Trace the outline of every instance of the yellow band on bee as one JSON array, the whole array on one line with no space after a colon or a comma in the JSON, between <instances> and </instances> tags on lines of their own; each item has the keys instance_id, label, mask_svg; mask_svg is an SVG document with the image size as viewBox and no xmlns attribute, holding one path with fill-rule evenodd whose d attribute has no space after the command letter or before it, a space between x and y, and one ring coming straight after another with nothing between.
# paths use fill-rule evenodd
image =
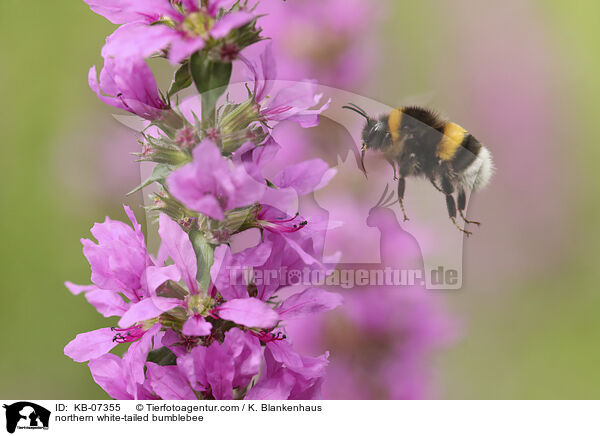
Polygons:
<instances>
[{"instance_id":1,"label":"yellow band on bee","mask_svg":"<svg viewBox=\"0 0 600 436\"><path fill-rule=\"evenodd\" d=\"M467 132L464 128L454 123L447 123L444 129L444 134L437 148L437 156L441 159L446 161L452 159L466 136Z\"/></svg>"},{"instance_id":2,"label":"yellow band on bee","mask_svg":"<svg viewBox=\"0 0 600 436\"><path fill-rule=\"evenodd\" d=\"M392 137L393 142L398 142L400 139L400 131L403 113L401 108L397 108L392 111L389 117L388 124L388 130Z\"/></svg>"}]
</instances>

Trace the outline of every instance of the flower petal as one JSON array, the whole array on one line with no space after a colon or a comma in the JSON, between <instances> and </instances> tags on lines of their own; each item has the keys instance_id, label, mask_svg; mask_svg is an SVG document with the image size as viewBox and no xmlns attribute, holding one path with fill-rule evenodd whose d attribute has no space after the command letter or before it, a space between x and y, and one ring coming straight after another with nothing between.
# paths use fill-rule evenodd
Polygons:
<instances>
[{"instance_id":1,"label":"flower petal","mask_svg":"<svg viewBox=\"0 0 600 436\"><path fill-rule=\"evenodd\" d=\"M158 323L152 327L137 341L132 343L127 351L123 356L123 365L127 375L128 391L134 395L134 399L137 399L138 389L138 385L144 384L145 378L144 368L148 353L153 348L155 335L156 337L160 331L161 325Z\"/></svg>"},{"instance_id":2,"label":"flower petal","mask_svg":"<svg viewBox=\"0 0 600 436\"><path fill-rule=\"evenodd\" d=\"M125 211L132 224L135 233L140 243L145 247L145 239L141 227L136 218L135 215L129 206L123 205ZM156 83L154 80L153 75L150 85L153 85L154 89L156 89Z\"/></svg>"},{"instance_id":3,"label":"flower petal","mask_svg":"<svg viewBox=\"0 0 600 436\"><path fill-rule=\"evenodd\" d=\"M212 328L212 324L204 320L202 316L198 315L194 315L187 319L182 328L182 333L187 336L206 336L210 334Z\"/></svg>"},{"instance_id":4,"label":"flower petal","mask_svg":"<svg viewBox=\"0 0 600 436\"><path fill-rule=\"evenodd\" d=\"M163 400L196 400L197 398L192 390L189 386L185 378L180 372L177 366L161 366L152 362L146 362L147 373L147 377L154 392Z\"/></svg>"},{"instance_id":5,"label":"flower petal","mask_svg":"<svg viewBox=\"0 0 600 436\"><path fill-rule=\"evenodd\" d=\"M287 372L283 371L279 371L275 376L267 377L263 377L247 394L244 399L247 400L284 400L288 398L294 385L295 380L294 376Z\"/></svg>"},{"instance_id":6,"label":"flower petal","mask_svg":"<svg viewBox=\"0 0 600 436\"><path fill-rule=\"evenodd\" d=\"M117 29L106 39L106 43L102 50L102 56L105 58L123 58L144 59L166 47L174 40L181 36L176 31L164 25L149 26L143 23L136 22L123 25Z\"/></svg>"},{"instance_id":7,"label":"flower petal","mask_svg":"<svg viewBox=\"0 0 600 436\"><path fill-rule=\"evenodd\" d=\"M235 323L249 327L266 328L271 328L275 326L278 320L278 314L267 304L255 298L243 298L228 301L219 306L218 313L221 318L235 322Z\"/></svg>"},{"instance_id":8,"label":"flower petal","mask_svg":"<svg viewBox=\"0 0 600 436\"><path fill-rule=\"evenodd\" d=\"M228 352L228 347L217 342L213 342L206 350L205 363L205 367L206 379L212 390L214 398L218 400L229 400L233 399L233 380L235 371L234 367L234 363Z\"/></svg>"},{"instance_id":9,"label":"flower petal","mask_svg":"<svg viewBox=\"0 0 600 436\"><path fill-rule=\"evenodd\" d=\"M117 316L121 316L128 310L129 305L119 293L110 290L96 289L85 294L85 297L90 304L96 308L99 313L106 317Z\"/></svg>"},{"instance_id":10,"label":"flower petal","mask_svg":"<svg viewBox=\"0 0 600 436\"><path fill-rule=\"evenodd\" d=\"M226 333L224 344L229 347L231 358L234 362L235 370L235 376L233 380L234 386L244 386L248 385L253 377L259 372L263 357L263 351L259 339L249 332L244 332L237 328L233 328Z\"/></svg>"},{"instance_id":11,"label":"flower petal","mask_svg":"<svg viewBox=\"0 0 600 436\"><path fill-rule=\"evenodd\" d=\"M273 359L286 367L292 369L297 369L303 367L303 362L300 354L295 351L290 343L285 340L279 341L272 341L267 344L267 348L272 354Z\"/></svg>"},{"instance_id":12,"label":"flower petal","mask_svg":"<svg viewBox=\"0 0 600 436\"><path fill-rule=\"evenodd\" d=\"M171 63L176 64L180 63L195 52L201 49L205 46L205 41L201 38L196 38L188 39L181 38L177 39L173 39L169 47L168 58Z\"/></svg>"},{"instance_id":13,"label":"flower petal","mask_svg":"<svg viewBox=\"0 0 600 436\"><path fill-rule=\"evenodd\" d=\"M187 233L184 232L178 224L173 221L165 214L161 214L159 218L159 234L168 254L177 266L182 274L184 280L192 294L198 293L196 280L197 266L197 259L191 242Z\"/></svg>"},{"instance_id":14,"label":"flower petal","mask_svg":"<svg viewBox=\"0 0 600 436\"><path fill-rule=\"evenodd\" d=\"M174 281L176 282L180 280L181 276L179 269L176 265L170 265L165 267L161 267L151 266L146 269L146 278L148 290L153 297L156 296L156 290L168 280Z\"/></svg>"},{"instance_id":15,"label":"flower petal","mask_svg":"<svg viewBox=\"0 0 600 436\"><path fill-rule=\"evenodd\" d=\"M122 317L118 324L121 328L125 328L129 327L137 322L152 319L169 310L181 305L181 300L162 298L160 299L161 303L159 307L152 298L147 298L131 306L127 312Z\"/></svg>"},{"instance_id":16,"label":"flower petal","mask_svg":"<svg viewBox=\"0 0 600 436\"><path fill-rule=\"evenodd\" d=\"M99 289L97 286L93 285L77 285L69 281L64 282L64 283L68 290L74 295L78 295L83 292L86 292L95 290Z\"/></svg>"},{"instance_id":17,"label":"flower petal","mask_svg":"<svg viewBox=\"0 0 600 436\"><path fill-rule=\"evenodd\" d=\"M313 314L332 310L342 304L343 298L338 294L325 291L319 288L309 288L304 291L293 295L286 299L281 306L276 309L279 314L280 319L287 320L299 318Z\"/></svg>"},{"instance_id":18,"label":"flower petal","mask_svg":"<svg viewBox=\"0 0 600 436\"><path fill-rule=\"evenodd\" d=\"M243 26L248 23L254 19L254 15L248 12L239 11L230 13L222 17L213 27L210 32L210 34L213 38L218 39L223 38L229 34L232 30Z\"/></svg>"},{"instance_id":19,"label":"flower petal","mask_svg":"<svg viewBox=\"0 0 600 436\"><path fill-rule=\"evenodd\" d=\"M337 172L335 169L329 167L327 163L320 159L313 159L298 164L289 166L281 172L273 179L273 183L279 188L291 188L295 189L298 195L305 195L324 187L334 177Z\"/></svg>"},{"instance_id":20,"label":"flower petal","mask_svg":"<svg viewBox=\"0 0 600 436\"><path fill-rule=\"evenodd\" d=\"M113 354L109 353L96 359L91 360L88 364L93 378L96 383L114 399L124 400L125 399L133 399L133 396L127 392L127 385L124 379L121 363L121 358Z\"/></svg>"},{"instance_id":21,"label":"flower petal","mask_svg":"<svg viewBox=\"0 0 600 436\"><path fill-rule=\"evenodd\" d=\"M149 24L160 19L161 15L172 15L174 12L173 8L166 2L162 0L146 0L142 1L130 0L83 0L89 5L91 10L96 13L103 16L114 24L122 24L142 20Z\"/></svg>"},{"instance_id":22,"label":"flower petal","mask_svg":"<svg viewBox=\"0 0 600 436\"><path fill-rule=\"evenodd\" d=\"M103 328L96 330L79 334L70 342L64 347L64 354L71 358L77 362L83 362L101 357L111 351L118 343L113 341L115 334L111 328Z\"/></svg>"}]
</instances>

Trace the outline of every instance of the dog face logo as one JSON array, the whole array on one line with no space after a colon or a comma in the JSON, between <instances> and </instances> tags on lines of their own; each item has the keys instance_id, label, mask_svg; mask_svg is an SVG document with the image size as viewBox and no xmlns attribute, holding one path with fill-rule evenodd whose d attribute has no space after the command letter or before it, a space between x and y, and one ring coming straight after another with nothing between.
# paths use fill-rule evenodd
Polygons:
<instances>
[{"instance_id":1,"label":"dog face logo","mask_svg":"<svg viewBox=\"0 0 600 436\"><path fill-rule=\"evenodd\" d=\"M24 401L2 406L6 409L6 428L9 433L14 433L17 428L22 429L48 429L51 412L48 410L34 403Z\"/></svg>"}]
</instances>

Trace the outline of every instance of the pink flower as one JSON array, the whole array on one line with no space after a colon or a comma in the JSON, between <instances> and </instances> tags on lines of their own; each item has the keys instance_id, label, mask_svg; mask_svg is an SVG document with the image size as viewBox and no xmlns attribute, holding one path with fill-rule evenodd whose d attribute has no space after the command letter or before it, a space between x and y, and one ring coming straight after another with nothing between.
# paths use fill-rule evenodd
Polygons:
<instances>
[{"instance_id":1,"label":"pink flower","mask_svg":"<svg viewBox=\"0 0 600 436\"><path fill-rule=\"evenodd\" d=\"M250 78L254 84L254 98L260 106L260 113L265 121L282 121L286 120L293 121L305 128L317 126L319 122L319 115L329 107L330 100L317 109L310 109L319 104L323 94L317 94L317 85L315 81L305 81L281 84L276 88L277 70L275 60L270 43L255 62L243 56L239 56L250 72ZM271 99L267 98L271 91L273 95Z\"/></svg>"},{"instance_id":2,"label":"pink flower","mask_svg":"<svg viewBox=\"0 0 600 436\"><path fill-rule=\"evenodd\" d=\"M129 59L105 57L105 63L98 82L96 67L92 67L89 72L88 81L91 88L103 102L117 108L122 109L149 120L154 120L160 118L164 111L169 109L168 104L161 98L152 72L143 59Z\"/></svg>"},{"instance_id":3,"label":"pink flower","mask_svg":"<svg viewBox=\"0 0 600 436\"><path fill-rule=\"evenodd\" d=\"M246 386L259 371L263 357L263 351L259 340L249 332L245 332L235 327L227 332L222 343L214 342L209 347L195 347L190 353L180 356L177 360L177 367L184 376L186 381L193 389L204 393L206 398L223 399L233 399L233 387Z\"/></svg>"},{"instance_id":4,"label":"pink flower","mask_svg":"<svg viewBox=\"0 0 600 436\"><path fill-rule=\"evenodd\" d=\"M107 219L91 229L96 240L83 240L84 252L91 266L92 286L66 285L74 294L81 293L105 316L118 316L117 325L79 334L65 346L65 354L79 362L87 361L95 381L113 397L127 399L272 399L319 399L328 353L314 359L297 353L285 335L286 322L333 310L343 302L341 296L314 286L296 286L291 296L281 277L268 284L258 282L236 283L221 270L230 266L258 273L287 268L327 269L323 262L323 242L328 223L326 214L318 213L305 217L295 210L296 200L325 186L335 173L324 161L314 160L290 166L274 175L264 175L265 165L280 149L271 136L270 122L293 121L304 127L314 126L329 103L321 105L316 83L308 81L275 87L275 62L268 49L257 62L243 57L254 83L254 93L240 107L228 100L216 115L184 123L182 106L173 111L162 97L144 59L153 55L165 55L172 63L179 63L195 53L230 62L239 57L240 50L260 40L260 29L255 28L256 17L243 2L227 0L86 0L92 9L120 26L108 39L102 53L106 61L98 79L95 67L90 72L90 86L104 102L152 121L153 129L162 129L166 134L149 139L141 155L160 164L150 181L158 181L164 189L154 210L164 211L158 217L161 246L156 256L149 254L140 227L129 208L125 208L133 226ZM251 228L259 228L263 237L258 245L238 253L231 253L231 236ZM114 348L126 342L128 348L121 358L111 353ZM200 90L199 66L192 57L194 81ZM176 79L188 83L188 78L182 68ZM181 160L167 155L171 149L181 154ZM206 74L209 82L218 74Z\"/></svg>"},{"instance_id":5,"label":"pink flower","mask_svg":"<svg viewBox=\"0 0 600 436\"><path fill-rule=\"evenodd\" d=\"M133 225L133 229L122 222L113 221L107 218L104 223L94 225L92 232L98 243L86 239L82 240L84 251L92 270L92 286L80 286L67 282L66 286L74 294L84 293L88 301L104 316L120 316L119 328L104 328L80 334L65 347L65 354L79 362L98 358L109 352L119 343L136 342L145 337L148 341L148 331L158 333L155 317L179 305L179 300L172 298L157 299L156 288L167 280L178 280L183 275L191 290L197 292L197 286L195 280L195 255L191 246L186 246L181 242L180 235L163 232L163 263L169 256L180 265L160 266L147 252L141 228L130 208L123 206Z\"/></svg>"},{"instance_id":6,"label":"pink flower","mask_svg":"<svg viewBox=\"0 0 600 436\"><path fill-rule=\"evenodd\" d=\"M242 10L231 11L219 17L219 11L224 2L217 0L209 0L207 8L199 8L196 2L187 0L179 2L171 2L167 0L127 0L123 1L111 0L86 0L92 9L116 24L123 24L108 39L102 53L106 57L130 57L142 59L164 49L168 49L168 57L171 62L178 63L204 47L208 40L225 38L231 31L247 24L255 18L252 13Z\"/></svg>"},{"instance_id":7,"label":"pink flower","mask_svg":"<svg viewBox=\"0 0 600 436\"><path fill-rule=\"evenodd\" d=\"M308 0L284 3L278 0L261 0L256 12L265 15L261 20L264 35L272 39L280 70L279 78L283 80L300 80L306 77L316 79L321 84L345 89L358 86L366 79L377 55L377 41L373 41L372 35L381 15L381 2L366 2L362 0Z\"/></svg>"},{"instance_id":8,"label":"pink flower","mask_svg":"<svg viewBox=\"0 0 600 436\"><path fill-rule=\"evenodd\" d=\"M313 320L321 343L314 348L321 349L325 344L332 350L331 375L323 388L327 399L422 399L431 395L431 379L430 360L435 352L450 342L454 328L425 289L415 287L389 289L375 288L359 289L347 295L345 308L329 320ZM363 350L363 359L356 359L357 350ZM344 378L343 374L353 374L348 380ZM300 323L306 326L302 319Z\"/></svg>"},{"instance_id":9,"label":"pink flower","mask_svg":"<svg viewBox=\"0 0 600 436\"><path fill-rule=\"evenodd\" d=\"M131 389L131 384L129 381L131 374L127 367L126 360L130 352L126 352L125 356L122 358L114 354L106 354L96 359L90 361L88 365L94 381L113 398L118 399L136 399L140 400L147 399L158 399L152 392L149 382L141 384L134 384L134 389Z\"/></svg>"},{"instance_id":10,"label":"pink flower","mask_svg":"<svg viewBox=\"0 0 600 436\"><path fill-rule=\"evenodd\" d=\"M92 271L91 278L96 288L83 288L67 286L75 293L93 291L99 289L107 290L107 292L122 292L129 300L138 301L145 293L143 278L147 266L151 265L152 261L146 250L145 240L134 214L128 206L123 206L134 228L118 221L114 221L107 217L104 223L96 223L91 230L92 235L97 239L97 243L87 239L82 239L83 251L90 264Z\"/></svg>"},{"instance_id":11,"label":"pink flower","mask_svg":"<svg viewBox=\"0 0 600 436\"><path fill-rule=\"evenodd\" d=\"M289 342L282 340L268 343L265 351L266 371L256 385L250 391L244 399L253 400L285 399L294 400L309 400L321 398L321 390L328 361L328 353L316 358L302 356L295 351Z\"/></svg>"},{"instance_id":12,"label":"pink flower","mask_svg":"<svg viewBox=\"0 0 600 436\"><path fill-rule=\"evenodd\" d=\"M205 140L193 150L193 162L182 167L175 171L168 177L167 182L171 193L188 208L216 219L221 220L225 218L224 213L228 210L253 204L261 198L266 186L256 181L248 175L244 168L236 166L232 168L213 142Z\"/></svg>"}]
</instances>

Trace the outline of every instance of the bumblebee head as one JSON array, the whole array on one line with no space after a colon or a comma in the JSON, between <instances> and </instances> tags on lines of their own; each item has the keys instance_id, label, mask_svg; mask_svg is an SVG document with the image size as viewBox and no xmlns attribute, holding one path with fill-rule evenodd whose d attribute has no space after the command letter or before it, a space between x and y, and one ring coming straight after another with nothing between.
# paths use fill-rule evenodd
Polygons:
<instances>
[{"instance_id":1,"label":"bumblebee head","mask_svg":"<svg viewBox=\"0 0 600 436\"><path fill-rule=\"evenodd\" d=\"M378 120L371 117L361 108L354 104L350 103L342 107L357 113L365 118L366 122L362 131L361 164L362 170L366 177L366 170L364 166L364 159L366 150L371 149L379 150L383 148L391 142L388 131L387 123L384 119Z\"/></svg>"},{"instance_id":2,"label":"bumblebee head","mask_svg":"<svg viewBox=\"0 0 600 436\"><path fill-rule=\"evenodd\" d=\"M362 134L363 145L365 149L376 150L380 150L390 145L391 145L391 136L389 133L387 119L382 119L378 120L369 118L364 126Z\"/></svg>"}]
</instances>

